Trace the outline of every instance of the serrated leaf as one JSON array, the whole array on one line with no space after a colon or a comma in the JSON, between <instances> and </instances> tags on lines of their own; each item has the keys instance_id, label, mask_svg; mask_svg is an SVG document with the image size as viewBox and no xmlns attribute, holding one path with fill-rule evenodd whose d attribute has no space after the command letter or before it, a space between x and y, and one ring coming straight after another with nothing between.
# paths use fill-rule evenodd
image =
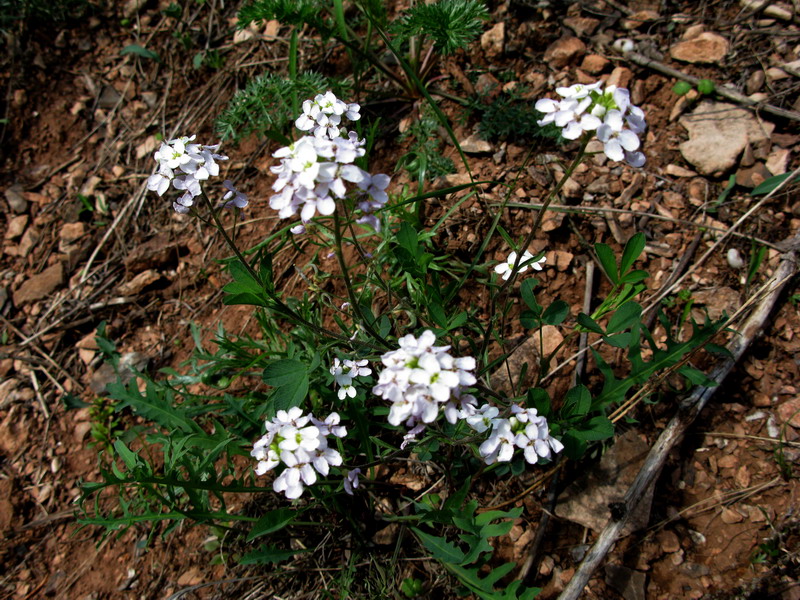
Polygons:
<instances>
[{"instance_id":1,"label":"serrated leaf","mask_svg":"<svg viewBox=\"0 0 800 600\"><path fill-rule=\"evenodd\" d=\"M114 410L119 411L128 406L138 415L155 422L167 429L179 429L187 433L193 431L196 426L187 418L183 409L173 406L173 394L168 390L157 388L153 382L147 381L144 395L140 393L135 378L129 382L128 387L118 381L107 386L109 397L119 401Z\"/></svg>"},{"instance_id":2,"label":"serrated leaf","mask_svg":"<svg viewBox=\"0 0 800 600\"><path fill-rule=\"evenodd\" d=\"M685 377L688 381L694 385L701 385L707 387L715 387L719 385L719 383L710 378L703 372L688 365L685 365L678 369L678 373Z\"/></svg>"},{"instance_id":3,"label":"serrated leaf","mask_svg":"<svg viewBox=\"0 0 800 600\"><path fill-rule=\"evenodd\" d=\"M288 508L278 508L267 513L256 521L246 539L246 541L250 541L258 537L279 531L291 523L300 513L296 510Z\"/></svg>"},{"instance_id":4,"label":"serrated leaf","mask_svg":"<svg viewBox=\"0 0 800 600\"><path fill-rule=\"evenodd\" d=\"M115 450L117 454L121 458L128 469L131 470L135 468L139 459L137 455L133 452L120 440L115 440L113 444Z\"/></svg>"},{"instance_id":5,"label":"serrated leaf","mask_svg":"<svg viewBox=\"0 0 800 600\"><path fill-rule=\"evenodd\" d=\"M464 553L452 543L443 538L428 534L415 527L411 527L412 531L419 537L426 549L431 552L432 556L438 560L455 565L462 563L465 557Z\"/></svg>"}]
</instances>

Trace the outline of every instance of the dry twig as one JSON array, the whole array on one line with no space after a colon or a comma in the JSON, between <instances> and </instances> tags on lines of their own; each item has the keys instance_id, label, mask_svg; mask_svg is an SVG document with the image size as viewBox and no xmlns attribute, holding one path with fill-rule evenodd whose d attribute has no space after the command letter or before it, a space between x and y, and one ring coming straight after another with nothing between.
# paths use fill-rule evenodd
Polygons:
<instances>
[{"instance_id":1,"label":"dry twig","mask_svg":"<svg viewBox=\"0 0 800 600\"><path fill-rule=\"evenodd\" d=\"M626 494L623 502L625 509L623 516L607 525L560 596L558 600L577 600L590 578L619 536L638 503L644 496L646 491L654 482L664 463L669 452L702 410L717 388L698 386L691 395L680 404L678 411L656 442L636 478ZM769 282L769 291L741 328L740 335L734 338L728 346L731 356L715 368L708 376L717 383L723 381L753 341L763 330L769 316L786 282L798 272L797 252L800 247L800 232L787 242L787 247L779 266Z\"/></svg>"}]
</instances>

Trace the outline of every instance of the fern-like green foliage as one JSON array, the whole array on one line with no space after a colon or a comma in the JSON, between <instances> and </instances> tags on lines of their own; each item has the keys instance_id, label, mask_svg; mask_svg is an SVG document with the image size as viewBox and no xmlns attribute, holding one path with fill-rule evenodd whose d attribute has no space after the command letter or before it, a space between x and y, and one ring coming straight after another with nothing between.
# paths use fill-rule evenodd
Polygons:
<instances>
[{"instance_id":1,"label":"fern-like green foliage","mask_svg":"<svg viewBox=\"0 0 800 600\"><path fill-rule=\"evenodd\" d=\"M324 18L326 3L321 0L257 0L243 5L239 12L239 27L243 28L254 22L276 20L283 24L298 27L305 25L313 26L323 32L329 31L330 27Z\"/></svg>"},{"instance_id":2,"label":"fern-like green foliage","mask_svg":"<svg viewBox=\"0 0 800 600\"><path fill-rule=\"evenodd\" d=\"M266 135L273 138L272 133L285 133L288 126L297 115L293 114L291 101L293 94L302 100L331 89L335 92L342 87L335 85L322 75L312 72L303 72L294 80L275 74L264 74L250 81L244 89L237 92L216 121L217 130L222 139L239 139L254 133L260 136Z\"/></svg>"},{"instance_id":3,"label":"fern-like green foliage","mask_svg":"<svg viewBox=\"0 0 800 600\"><path fill-rule=\"evenodd\" d=\"M415 179L422 181L432 181L440 176L456 172L455 166L452 160L442 155L439 150L443 142L438 134L439 123L432 111L425 105L418 120L411 124L408 130L401 135L401 140L412 138L413 142L408 152L399 159L397 168L404 168Z\"/></svg>"},{"instance_id":4,"label":"fern-like green foliage","mask_svg":"<svg viewBox=\"0 0 800 600\"><path fill-rule=\"evenodd\" d=\"M477 0L440 0L431 4L420 2L400 18L395 26L395 33L403 40L413 36L423 35L432 39L438 52L445 55L453 53L460 48L464 48L481 33L483 21L489 19L489 14L484 4Z\"/></svg>"},{"instance_id":5,"label":"fern-like green foliage","mask_svg":"<svg viewBox=\"0 0 800 600\"><path fill-rule=\"evenodd\" d=\"M479 123L479 134L481 138L494 142L500 141L517 142L529 141L534 138L560 138L560 129L552 125L540 126L536 123L544 116L534 109L534 104L531 100L523 98L515 89L510 92L503 92L489 103L475 102L471 107L478 113Z\"/></svg>"}]
</instances>

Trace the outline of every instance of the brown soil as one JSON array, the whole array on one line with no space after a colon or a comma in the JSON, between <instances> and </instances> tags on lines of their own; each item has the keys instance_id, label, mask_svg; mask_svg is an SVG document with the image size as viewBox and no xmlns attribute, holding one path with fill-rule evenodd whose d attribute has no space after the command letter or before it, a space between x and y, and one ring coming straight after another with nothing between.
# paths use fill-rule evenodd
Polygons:
<instances>
[{"instance_id":1,"label":"brown soil","mask_svg":"<svg viewBox=\"0 0 800 600\"><path fill-rule=\"evenodd\" d=\"M20 210L3 200L5 233L0 260L0 514L0 598L57 599L167 598L183 589L186 598L316 598L324 588L339 598L334 579L342 568L341 547L321 539L317 554L301 555L279 574L215 561L215 552L204 549L208 527L181 528L162 539L137 528L106 537L96 528L77 526L74 504L81 482L100 478L97 450L90 445L90 411L65 408L70 394L89 403L97 396L90 387L103 361L91 342L101 321L121 353L142 352L152 373L165 366L176 368L191 355L190 321L202 324L207 342L220 321L229 332L253 331L247 307L223 307L220 290L229 277L214 259L227 256L218 235L171 210L170 202L144 190L158 134L196 133L201 140L214 139L213 120L236 89L265 69L284 70L286 38L260 37L234 45L235 6L191 2L183 24L162 15L169 2L143 2L140 11L92 5L89 16L64 25L18 24L11 29L0 79L5 89L1 186L23 202ZM747 187L738 186L714 214L708 211L734 173L749 168L747 150L730 173L674 175L671 166L693 169L679 153L687 132L671 115L677 102L672 79L625 61L606 46L622 35L635 38L643 52L684 72L742 89L755 73L798 59L797 5L790 21L742 13L738 3L649 3L588 2L569 6L518 1L490 4L491 23L506 23L503 51L493 55L477 42L442 69L437 85L464 95L463 78L476 85L488 75L528 86L531 100L553 94L555 85L597 78L581 70L582 54L560 69L542 58L549 45L570 31L564 17L597 19L595 34L581 34L586 54L609 59L599 77L629 79L634 99L648 114L647 165L640 172L601 160L577 175L559 203L587 209L549 217L532 250L548 251L541 303L564 299L577 313L583 302L588 245L602 240L618 250L635 231L645 231L649 245L640 267L651 272L650 291L660 288L699 234L702 241L689 266L715 240L704 225L727 229L755 203ZM587 598L798 598L798 480L800 313L788 292L765 330L673 453L658 481L647 528L621 540L585 592ZM702 320L702 308L732 312L775 268L780 256L775 246L800 228L800 205L792 191L774 196L683 284L697 299L693 315ZM225 151L233 158L224 168L252 199L238 237L244 246L255 244L280 226L268 206L272 144L251 138ZM468 156L473 178L516 184L516 202L537 203L553 182L545 167L518 171L528 147L497 142L492 153ZM544 598L556 598L596 533L557 518L546 541L538 581ZM490 222L484 204L500 201L504 189L490 186L479 200L469 200L450 216L434 243L460 259L469 262ZM697 23L728 38L731 47L724 58L703 66L672 61L667 50ZM542 512L546 489L515 501L525 509L510 535L497 542L500 556L523 564ZM337 272L335 258L288 245L275 259L276 283L290 293L307 286L293 266L315 261L322 272ZM408 146L394 141L408 107L385 115L384 104L364 98L366 115L381 114L386 132L375 149L373 167L388 173ZM765 148L755 149L755 163L777 150L789 150L788 170L798 166L798 121L757 114L776 126ZM376 492L391 503L435 481L412 466L383 476ZM664 388L660 403L639 408L637 429L651 443L672 415L678 394ZM732 246L749 258L753 239L772 244L750 284L727 264L725 252ZM762 84L764 102L798 111L796 70ZM325 44L308 32L301 45L308 66L346 74L346 55L320 61ZM611 574L615 564L645 575L640 595L622 595ZM526 484L515 480L483 492L482 506L494 506L520 495ZM515 237L529 233L534 211L511 207L501 222ZM226 59L222 70L191 66L195 51L217 47ZM419 561L417 551L398 571L434 581L438 569ZM120 49L135 42L159 53L160 62L120 55ZM460 123L458 106L444 102L460 140L471 134L475 119ZM624 19L642 8L660 11L658 18L629 30ZM433 225L457 197L425 207L426 224ZM461 299L465 305L486 305L487 290L475 285ZM552 398L562 397L572 378L556 376L547 383ZM392 557L392 533L373 550L380 561ZM516 319L508 319L507 339L521 342L525 334ZM146 270L152 272L144 286L121 288ZM491 247L488 258L505 258L502 239ZM441 581L430 590L429 598L448 597ZM392 186L412 185L406 173L398 173ZM37 277L60 264L64 276ZM342 293L330 281L321 283L328 293ZM86 212L79 195L100 208ZM568 468L565 483L579 476ZM549 146L538 154L563 151ZM444 153L460 163L449 146Z\"/></svg>"}]
</instances>

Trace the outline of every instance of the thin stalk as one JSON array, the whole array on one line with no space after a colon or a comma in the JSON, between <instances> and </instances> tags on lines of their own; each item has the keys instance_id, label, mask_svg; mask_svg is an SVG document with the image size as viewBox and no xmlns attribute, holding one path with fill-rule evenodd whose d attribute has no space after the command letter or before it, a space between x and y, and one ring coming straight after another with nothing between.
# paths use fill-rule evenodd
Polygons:
<instances>
[{"instance_id":1,"label":"thin stalk","mask_svg":"<svg viewBox=\"0 0 800 600\"><path fill-rule=\"evenodd\" d=\"M214 225L222 235L225 242L245 268L253 279L257 282L265 293L275 305L279 313L294 321L307 327L320 334L347 344L348 346L352 345L352 341L346 337L342 336L308 321L294 311L263 285L260 277L229 236L210 200L205 194L200 195L208 206Z\"/></svg>"},{"instance_id":2,"label":"thin stalk","mask_svg":"<svg viewBox=\"0 0 800 600\"><path fill-rule=\"evenodd\" d=\"M508 289L514 282L525 252L534 239L541 225L545 213L552 202L586 156L586 148L594 133L585 133L581 141L581 145L577 155L564 173L555 187L551 190L537 215L530 233L521 246L509 277L501 286L497 293L492 296L488 315L494 315L496 309L497 299L505 295ZM483 339L480 355L483 356L487 350L494 324L494 319L490 317Z\"/></svg>"},{"instance_id":3,"label":"thin stalk","mask_svg":"<svg viewBox=\"0 0 800 600\"><path fill-rule=\"evenodd\" d=\"M334 211L333 216L334 222L335 252L342 272L343 278L350 302L353 309L362 323L365 330L383 346L389 348L389 344L373 327L362 311L360 303L357 297L350 278L348 267L344 258L343 251L343 244L341 230L341 224L338 211Z\"/></svg>"}]
</instances>

